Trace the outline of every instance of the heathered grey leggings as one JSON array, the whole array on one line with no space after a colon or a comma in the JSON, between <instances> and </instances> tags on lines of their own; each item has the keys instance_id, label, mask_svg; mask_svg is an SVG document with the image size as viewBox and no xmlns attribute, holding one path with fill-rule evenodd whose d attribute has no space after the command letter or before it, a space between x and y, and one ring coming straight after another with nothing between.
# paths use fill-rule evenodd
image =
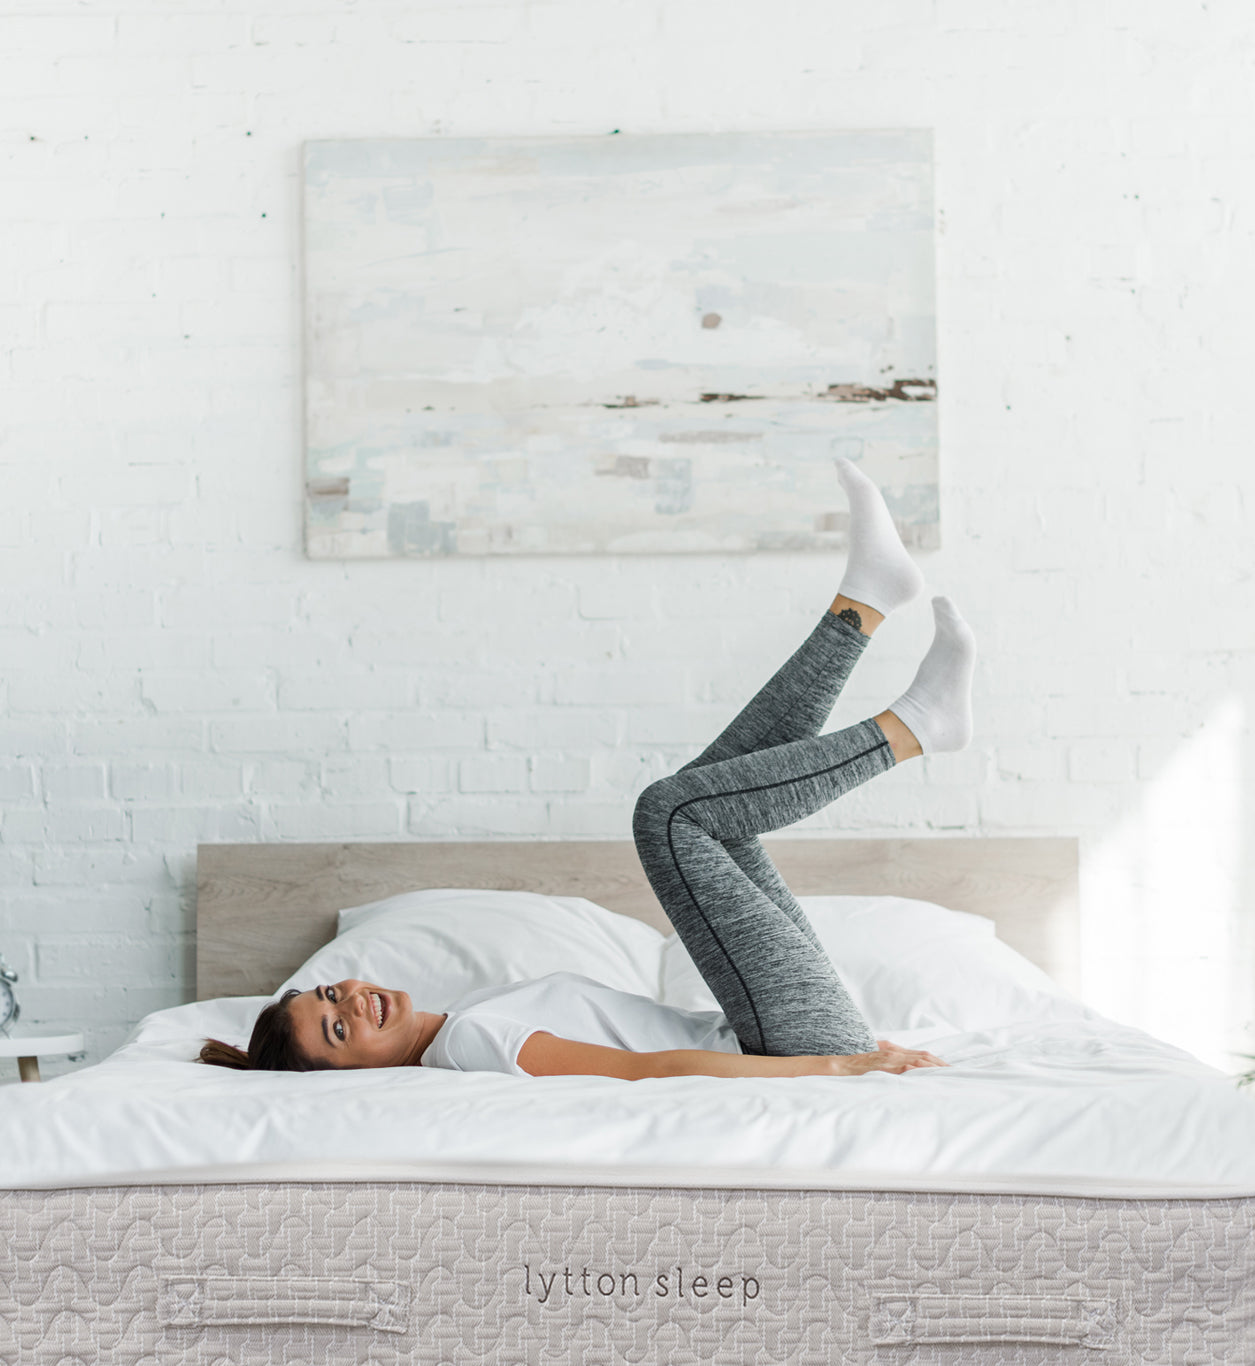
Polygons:
<instances>
[{"instance_id":1,"label":"heathered grey leggings","mask_svg":"<svg viewBox=\"0 0 1255 1366\"><path fill-rule=\"evenodd\" d=\"M796 900L756 837L814 813L856 786L893 766L895 761L883 731L873 719L827 735L818 733L869 638L827 611L808 638L706 750L671 776L647 786L634 807L633 834L642 866L665 912L735 1031L745 1053L789 1056L872 1052L876 1042Z\"/></svg>"}]
</instances>

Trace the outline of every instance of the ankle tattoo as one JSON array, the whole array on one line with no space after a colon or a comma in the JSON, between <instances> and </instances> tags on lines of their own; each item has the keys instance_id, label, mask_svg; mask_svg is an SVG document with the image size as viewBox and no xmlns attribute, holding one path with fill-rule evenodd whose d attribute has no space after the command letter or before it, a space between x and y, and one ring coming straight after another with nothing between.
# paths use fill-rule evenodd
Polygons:
<instances>
[{"instance_id":1,"label":"ankle tattoo","mask_svg":"<svg viewBox=\"0 0 1255 1366\"><path fill-rule=\"evenodd\" d=\"M861 631L862 627L862 621L861 616L855 609L846 607L836 614L838 619L843 621L850 625L855 629Z\"/></svg>"}]
</instances>

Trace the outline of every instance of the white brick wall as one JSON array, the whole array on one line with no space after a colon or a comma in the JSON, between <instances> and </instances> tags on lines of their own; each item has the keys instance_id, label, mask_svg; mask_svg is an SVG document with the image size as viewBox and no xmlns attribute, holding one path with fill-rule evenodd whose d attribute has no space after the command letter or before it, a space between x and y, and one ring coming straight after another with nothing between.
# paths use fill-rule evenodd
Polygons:
<instances>
[{"instance_id":1,"label":"white brick wall","mask_svg":"<svg viewBox=\"0 0 1255 1366\"><path fill-rule=\"evenodd\" d=\"M626 836L635 793L704 746L825 610L842 566L822 556L648 557L312 564L301 553L300 143L310 138L922 126L935 129L943 550L925 558L930 581L962 605L982 642L974 749L900 770L804 824L869 832L1074 833L1082 837L1086 996L1097 1006L1231 1067L1230 1048L1255 1049L1254 758L1255 504L1249 489L1250 302L1255 282L1255 116L1247 7L1238 0L1020 4L1007 0L798 0L764 7L746 0L545 0L449 4L219 0L211 14L155 1L11 0L0 23L4 195L0 196L0 488L0 947L18 968L28 1024L84 1029L95 1061L145 1012L191 997L197 840ZM900 693L929 637L926 605L888 622L833 716L842 725Z\"/></svg>"}]
</instances>

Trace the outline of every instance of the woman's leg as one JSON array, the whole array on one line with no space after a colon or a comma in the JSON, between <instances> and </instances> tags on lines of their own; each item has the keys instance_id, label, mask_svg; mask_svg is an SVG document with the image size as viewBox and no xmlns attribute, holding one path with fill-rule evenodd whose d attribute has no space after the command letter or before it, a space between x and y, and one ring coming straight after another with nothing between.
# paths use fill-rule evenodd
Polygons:
<instances>
[{"instance_id":1,"label":"woman's leg","mask_svg":"<svg viewBox=\"0 0 1255 1366\"><path fill-rule=\"evenodd\" d=\"M882 614L839 594L803 643L705 750L679 769L679 773L818 734L827 721L835 703L876 626L884 619ZM744 874L770 899L810 942L816 954L827 957L805 913L755 835L722 840L728 854Z\"/></svg>"},{"instance_id":2,"label":"woman's leg","mask_svg":"<svg viewBox=\"0 0 1255 1366\"><path fill-rule=\"evenodd\" d=\"M780 1055L848 1054L872 1051L876 1042L797 903L755 836L791 824L894 765L890 744L874 719L859 725L683 770L648 786L637 801L632 829L641 864L665 912L733 1027L745 1052Z\"/></svg>"},{"instance_id":3,"label":"woman's leg","mask_svg":"<svg viewBox=\"0 0 1255 1366\"><path fill-rule=\"evenodd\" d=\"M682 767L682 771L817 734L826 723L834 705L882 615L839 595L805 640L706 749Z\"/></svg>"},{"instance_id":4,"label":"woman's leg","mask_svg":"<svg viewBox=\"0 0 1255 1366\"><path fill-rule=\"evenodd\" d=\"M679 771L684 771L818 734L872 633L889 612L911 600L922 588L923 578L900 539L880 490L848 460L837 460L837 469L850 506L849 560L835 599L807 639L708 747ZM741 871L795 924L821 958L825 956L811 924L755 836L722 841ZM900 761L919 752L913 736L887 712L875 719L884 726L895 757Z\"/></svg>"},{"instance_id":5,"label":"woman's leg","mask_svg":"<svg viewBox=\"0 0 1255 1366\"><path fill-rule=\"evenodd\" d=\"M814 813L854 787L921 747L893 710L853 727L691 765L645 789L638 801L632 826L641 863L665 911L748 1052L788 1055L871 1051L875 1041L800 909L755 837ZM938 634L913 684L894 706L912 715L931 752L964 747L970 732L970 688L975 649L969 629L946 599L933 600ZM777 674L785 694L792 686Z\"/></svg>"},{"instance_id":6,"label":"woman's leg","mask_svg":"<svg viewBox=\"0 0 1255 1366\"><path fill-rule=\"evenodd\" d=\"M836 459L837 472L849 503L849 556L836 598L806 641L704 752L680 771L814 735L820 730L870 635L889 613L913 599L923 587L923 576L902 543L885 500L876 485L849 460Z\"/></svg>"}]
</instances>

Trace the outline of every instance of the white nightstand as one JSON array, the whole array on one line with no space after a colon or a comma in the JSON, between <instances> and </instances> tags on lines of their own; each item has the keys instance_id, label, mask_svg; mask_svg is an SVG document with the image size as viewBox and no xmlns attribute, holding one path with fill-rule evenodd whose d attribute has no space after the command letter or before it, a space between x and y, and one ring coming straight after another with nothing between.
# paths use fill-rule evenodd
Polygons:
<instances>
[{"instance_id":1,"label":"white nightstand","mask_svg":"<svg viewBox=\"0 0 1255 1366\"><path fill-rule=\"evenodd\" d=\"M17 1057L21 1082L39 1081L38 1056L45 1055L83 1054L84 1040L81 1032L52 1036L26 1036L8 1037L0 1034L0 1058Z\"/></svg>"}]
</instances>

